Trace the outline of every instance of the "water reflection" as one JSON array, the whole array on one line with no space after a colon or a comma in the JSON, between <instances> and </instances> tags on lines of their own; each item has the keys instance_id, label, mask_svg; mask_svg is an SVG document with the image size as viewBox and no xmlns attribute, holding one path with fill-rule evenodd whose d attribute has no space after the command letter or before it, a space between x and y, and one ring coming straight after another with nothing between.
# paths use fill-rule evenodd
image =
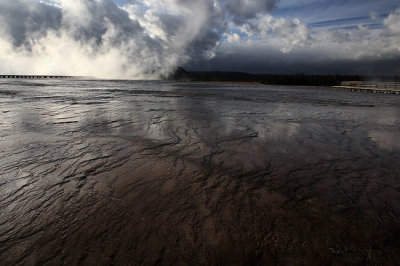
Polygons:
<instances>
[{"instance_id":1,"label":"water reflection","mask_svg":"<svg viewBox=\"0 0 400 266\"><path fill-rule=\"evenodd\" d=\"M376 126L368 132L368 136L373 142L377 144L379 148L391 151L400 148L400 133L397 129L400 122L400 113L399 109L396 109L384 107L385 108L380 108L372 115L370 119L374 122Z\"/></svg>"},{"instance_id":2,"label":"water reflection","mask_svg":"<svg viewBox=\"0 0 400 266\"><path fill-rule=\"evenodd\" d=\"M254 126L254 127L255 132L257 132L258 137L265 141L270 141L272 142L277 140L278 139L288 139L295 136L298 131L300 127L300 123L293 123L287 122L289 123L270 121L266 126L264 125L259 124Z\"/></svg>"},{"instance_id":3,"label":"water reflection","mask_svg":"<svg viewBox=\"0 0 400 266\"><path fill-rule=\"evenodd\" d=\"M400 134L399 134L395 132L389 132L381 130L374 130L369 132L368 136L370 137L373 142L377 143L380 148L382 149L389 150L391 151L396 149L399 150L400 148Z\"/></svg>"},{"instance_id":4,"label":"water reflection","mask_svg":"<svg viewBox=\"0 0 400 266\"><path fill-rule=\"evenodd\" d=\"M368 256L375 265L398 261L398 221L400 216L398 183L400 151L400 122L398 96L361 94L351 99L345 92L321 88L306 88L224 84L201 84L162 82L94 81L53 81L1 83L0 160L0 260L6 264L95 264L291 264L294 260L310 264L365 263Z\"/></svg>"}]
</instances>

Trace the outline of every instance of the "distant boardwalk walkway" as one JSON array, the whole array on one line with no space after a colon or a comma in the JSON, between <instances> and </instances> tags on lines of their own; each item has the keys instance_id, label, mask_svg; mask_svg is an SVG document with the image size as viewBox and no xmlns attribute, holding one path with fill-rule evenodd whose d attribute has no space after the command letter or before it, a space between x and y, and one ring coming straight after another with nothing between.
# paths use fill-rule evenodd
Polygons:
<instances>
[{"instance_id":1,"label":"distant boardwalk walkway","mask_svg":"<svg viewBox=\"0 0 400 266\"><path fill-rule=\"evenodd\" d=\"M388 82L360 81L343 81L342 83L341 81L341 86L334 86L334 88L343 90L356 91L360 91L378 93L400 94L400 82Z\"/></svg>"},{"instance_id":2,"label":"distant boardwalk walkway","mask_svg":"<svg viewBox=\"0 0 400 266\"><path fill-rule=\"evenodd\" d=\"M64 76L46 75L0 75L0 79L57 79L72 78L72 76Z\"/></svg>"}]
</instances>

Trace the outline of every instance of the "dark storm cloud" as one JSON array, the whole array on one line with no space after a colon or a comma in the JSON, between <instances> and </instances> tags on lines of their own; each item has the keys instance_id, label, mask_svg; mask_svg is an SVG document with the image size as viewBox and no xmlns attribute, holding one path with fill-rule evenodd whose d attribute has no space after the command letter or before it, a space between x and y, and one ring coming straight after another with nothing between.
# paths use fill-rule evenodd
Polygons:
<instances>
[{"instance_id":1,"label":"dark storm cloud","mask_svg":"<svg viewBox=\"0 0 400 266\"><path fill-rule=\"evenodd\" d=\"M89 13L82 14L88 16L83 18L83 23L76 23L76 21L72 19L66 20L66 28L70 30L74 34L75 38L83 41L87 40L94 39L99 43L101 43L102 37L107 31L111 24L114 26L118 33L114 38L114 42L118 42L122 39L134 35L143 31L142 27L140 26L138 22L130 19L128 13L127 13L116 6L115 3L110 0L105 1L87 0L85 2L85 7ZM66 16L68 16L67 12Z\"/></svg>"},{"instance_id":2,"label":"dark storm cloud","mask_svg":"<svg viewBox=\"0 0 400 266\"><path fill-rule=\"evenodd\" d=\"M15 46L19 46L24 44L31 45L30 41L41 37L50 31L67 30L75 39L83 42L94 39L100 45L103 37L111 24L118 33L114 36L113 40L117 43L121 42L124 38L128 38L143 32L142 28L138 22L130 19L128 13L116 6L114 2L110 0L101 1L91 0L87 0L83 3L87 13L77 14L85 17L77 17L68 10L64 12L61 8L41 3L23 0L15 0L11 1L3 0L0 3L0 19L11 37Z\"/></svg>"},{"instance_id":3,"label":"dark storm cloud","mask_svg":"<svg viewBox=\"0 0 400 266\"><path fill-rule=\"evenodd\" d=\"M254 49L251 51L245 50L237 51L233 54L217 53L216 57L210 60L193 62L188 63L184 67L189 70L216 71L233 71L246 72L256 74L294 74L298 73L327 75L328 74L353 74L373 76L400 76L400 55L385 59L365 58L357 60L342 58L332 59L327 58L321 59L318 53L311 53L313 52L293 54L283 56L277 51L260 50Z\"/></svg>"},{"instance_id":4,"label":"dark storm cloud","mask_svg":"<svg viewBox=\"0 0 400 266\"><path fill-rule=\"evenodd\" d=\"M195 0L176 0L179 9L185 10L190 15L187 17L181 17L178 19L179 23L175 23L176 17L169 16L169 20L162 19L163 28L169 37L174 36L178 38L182 38L179 35L184 25L191 25L193 26L186 29L190 31L196 31L196 33L185 48L185 52L189 57L195 59L202 58L206 58L210 55L208 54L217 44L221 37L222 33L226 31L227 27L224 10L216 8L214 1L210 0L199 1ZM171 28L175 30L167 30Z\"/></svg>"},{"instance_id":5,"label":"dark storm cloud","mask_svg":"<svg viewBox=\"0 0 400 266\"><path fill-rule=\"evenodd\" d=\"M276 5L275 0L226 0L225 6L227 11L234 17L233 21L238 24L243 24L249 19L254 18L257 14L261 13L265 13L271 11Z\"/></svg>"},{"instance_id":6,"label":"dark storm cloud","mask_svg":"<svg viewBox=\"0 0 400 266\"><path fill-rule=\"evenodd\" d=\"M8 0L0 0L0 21L2 26L12 38L12 41L15 46L30 45L30 41L33 34L36 37L40 37L46 34L48 29L56 30L61 27L62 14L60 9L52 6L44 5L39 3L22 0L6 1Z\"/></svg>"}]
</instances>

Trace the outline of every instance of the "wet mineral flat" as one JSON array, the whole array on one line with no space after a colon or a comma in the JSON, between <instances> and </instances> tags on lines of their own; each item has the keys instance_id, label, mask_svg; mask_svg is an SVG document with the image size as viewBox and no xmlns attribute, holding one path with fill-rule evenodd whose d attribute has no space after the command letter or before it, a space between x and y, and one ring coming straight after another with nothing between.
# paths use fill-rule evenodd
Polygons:
<instances>
[{"instance_id":1,"label":"wet mineral flat","mask_svg":"<svg viewBox=\"0 0 400 266\"><path fill-rule=\"evenodd\" d=\"M235 84L183 83L150 81L53 80L1 80L0 89L0 265L58 265L65 264L170 265L258 265L285 264L295 265L400 264L400 99L398 95L375 94L339 91L321 87L294 87Z\"/></svg>"}]
</instances>

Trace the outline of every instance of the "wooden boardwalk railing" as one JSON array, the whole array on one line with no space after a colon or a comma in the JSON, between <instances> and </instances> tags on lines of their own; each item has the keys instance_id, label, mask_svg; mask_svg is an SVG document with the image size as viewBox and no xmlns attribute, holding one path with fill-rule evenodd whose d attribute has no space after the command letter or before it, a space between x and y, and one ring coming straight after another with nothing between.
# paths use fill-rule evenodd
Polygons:
<instances>
[{"instance_id":1,"label":"wooden boardwalk railing","mask_svg":"<svg viewBox=\"0 0 400 266\"><path fill-rule=\"evenodd\" d=\"M74 78L71 76L67 76L49 75L0 75L0 79L59 79Z\"/></svg>"},{"instance_id":2,"label":"wooden boardwalk railing","mask_svg":"<svg viewBox=\"0 0 400 266\"><path fill-rule=\"evenodd\" d=\"M385 82L365 81L343 81L340 86L334 86L334 88L343 90L354 91L359 91L377 93L379 93L400 94L400 82Z\"/></svg>"}]
</instances>

